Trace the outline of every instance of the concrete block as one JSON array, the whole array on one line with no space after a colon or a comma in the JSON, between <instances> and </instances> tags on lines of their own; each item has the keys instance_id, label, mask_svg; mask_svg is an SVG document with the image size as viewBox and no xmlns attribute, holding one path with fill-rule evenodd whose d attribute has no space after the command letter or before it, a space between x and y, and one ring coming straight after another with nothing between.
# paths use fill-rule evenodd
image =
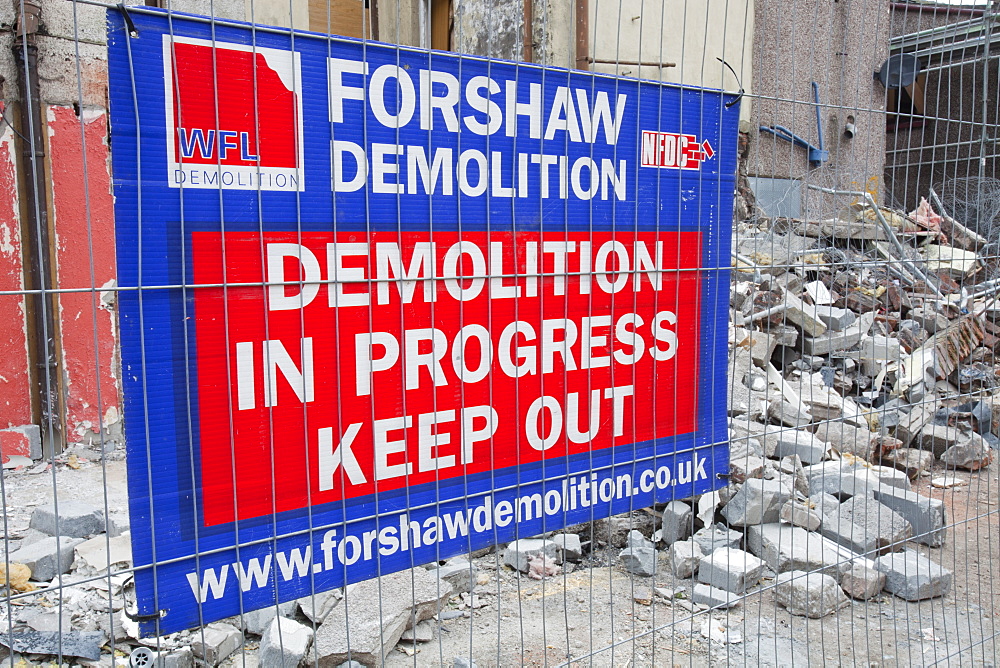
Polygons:
<instances>
[{"instance_id":1,"label":"concrete block","mask_svg":"<svg viewBox=\"0 0 1000 668\"><path fill-rule=\"evenodd\" d=\"M815 436L820 440L828 443L834 447L841 453L849 453L870 460L872 452L872 432L866 427L858 427L839 420L834 420L821 423L816 427ZM805 462L809 463L819 463L817 462Z\"/></svg>"},{"instance_id":2,"label":"concrete block","mask_svg":"<svg viewBox=\"0 0 1000 668\"><path fill-rule=\"evenodd\" d=\"M743 526L778 521L781 507L791 496L790 489L777 480L748 479L741 487L737 493L722 510L722 513L731 526Z\"/></svg>"},{"instance_id":3,"label":"concrete block","mask_svg":"<svg viewBox=\"0 0 1000 668\"><path fill-rule=\"evenodd\" d=\"M826 573L839 580L844 572L849 569L851 562L859 559L859 555L817 533L809 532L804 529L786 524L774 524L747 527L747 547L750 552L763 560L772 571L779 573L796 570Z\"/></svg>"},{"instance_id":4,"label":"concrete block","mask_svg":"<svg viewBox=\"0 0 1000 668\"><path fill-rule=\"evenodd\" d=\"M198 632L194 634L195 638L191 645L192 651L195 656L211 666L217 666L243 645L243 633L233 625L222 622L217 622L206 626Z\"/></svg>"},{"instance_id":5,"label":"concrete block","mask_svg":"<svg viewBox=\"0 0 1000 668\"><path fill-rule=\"evenodd\" d=\"M809 296L813 304L818 306L825 305L829 305L834 303L834 299L826 285L821 281L816 280L805 284L803 287L805 291Z\"/></svg>"},{"instance_id":6,"label":"concrete block","mask_svg":"<svg viewBox=\"0 0 1000 668\"><path fill-rule=\"evenodd\" d=\"M550 540L556 543L560 550L563 561L580 561L583 557L583 553L582 542L578 534L566 533L552 536Z\"/></svg>"},{"instance_id":7,"label":"concrete block","mask_svg":"<svg viewBox=\"0 0 1000 668\"><path fill-rule=\"evenodd\" d=\"M920 432L933 418L937 410L937 400L919 404L915 406L900 419L894 430L894 436L902 442L904 447L911 447Z\"/></svg>"},{"instance_id":8,"label":"concrete block","mask_svg":"<svg viewBox=\"0 0 1000 668\"><path fill-rule=\"evenodd\" d=\"M933 453L935 457L939 457L948 449L960 441L963 437L961 430L957 427L932 423L925 425L920 431L917 437L917 448L929 451Z\"/></svg>"},{"instance_id":9,"label":"concrete block","mask_svg":"<svg viewBox=\"0 0 1000 668\"><path fill-rule=\"evenodd\" d=\"M861 357L863 358L878 360L899 360L904 354L900 341L894 338L878 335L865 338L861 343L859 347Z\"/></svg>"},{"instance_id":10,"label":"concrete block","mask_svg":"<svg viewBox=\"0 0 1000 668\"><path fill-rule=\"evenodd\" d=\"M858 553L878 553L894 549L913 534L912 527L908 521L888 507L878 502L869 494L859 494L844 502L839 508L824 519L820 533L834 541Z\"/></svg>"},{"instance_id":11,"label":"concrete block","mask_svg":"<svg viewBox=\"0 0 1000 668\"><path fill-rule=\"evenodd\" d=\"M833 332L842 332L855 323L857 317L854 312L847 309L839 308L833 306L821 305L816 307L815 312L816 317L827 326L827 328Z\"/></svg>"},{"instance_id":12,"label":"concrete block","mask_svg":"<svg viewBox=\"0 0 1000 668\"><path fill-rule=\"evenodd\" d=\"M698 583L694 587L691 600L694 603L707 606L710 608L723 608L727 609L739 605L742 599L741 596L732 592L702 583Z\"/></svg>"},{"instance_id":13,"label":"concrete block","mask_svg":"<svg viewBox=\"0 0 1000 668\"><path fill-rule=\"evenodd\" d=\"M342 597L342 592L338 589L321 592L300 598L296 600L300 610L308 619L316 624L322 624L328 615L340 601Z\"/></svg>"},{"instance_id":14,"label":"concrete block","mask_svg":"<svg viewBox=\"0 0 1000 668\"><path fill-rule=\"evenodd\" d=\"M882 464L887 464L906 474L909 479L914 480L924 471L929 471L933 464L934 457L931 452L913 448L898 448L887 453L881 457Z\"/></svg>"},{"instance_id":15,"label":"concrete block","mask_svg":"<svg viewBox=\"0 0 1000 668\"><path fill-rule=\"evenodd\" d=\"M915 321L923 327L927 333L933 335L938 331L947 328L950 322L947 316L929 307L920 307L910 310L908 319Z\"/></svg>"},{"instance_id":16,"label":"concrete block","mask_svg":"<svg viewBox=\"0 0 1000 668\"><path fill-rule=\"evenodd\" d=\"M809 500L813 505L814 508L821 518L838 509L840 505L840 501L834 495L822 492L810 495Z\"/></svg>"},{"instance_id":17,"label":"concrete block","mask_svg":"<svg viewBox=\"0 0 1000 668\"><path fill-rule=\"evenodd\" d=\"M943 501L923 496L915 492L889 487L878 487L873 490L875 499L900 515L909 522L913 529L913 541L934 547L941 547L946 539L946 528L945 505Z\"/></svg>"},{"instance_id":18,"label":"concrete block","mask_svg":"<svg viewBox=\"0 0 1000 668\"><path fill-rule=\"evenodd\" d=\"M635 575L643 577L650 577L656 574L657 556L657 552L653 547L638 546L628 547L620 552L619 558L627 571Z\"/></svg>"},{"instance_id":19,"label":"concrete block","mask_svg":"<svg viewBox=\"0 0 1000 668\"><path fill-rule=\"evenodd\" d=\"M721 523L716 525L704 527L693 534L692 538L698 545L701 550L704 554L709 554L722 547L730 547L735 548L739 546L743 538L743 534L737 531L730 529Z\"/></svg>"},{"instance_id":20,"label":"concrete block","mask_svg":"<svg viewBox=\"0 0 1000 668\"><path fill-rule=\"evenodd\" d=\"M874 321L875 312L864 313L855 323L841 331L828 331L823 336L802 337L802 353L815 356L824 355L850 348L858 344L868 333Z\"/></svg>"},{"instance_id":21,"label":"concrete block","mask_svg":"<svg viewBox=\"0 0 1000 668\"><path fill-rule=\"evenodd\" d=\"M105 571L111 566L113 572L125 569L132 565L131 544L130 534L125 534L111 539L106 534L101 534L85 541L76 546L74 564L76 572L81 575L94 575Z\"/></svg>"},{"instance_id":22,"label":"concrete block","mask_svg":"<svg viewBox=\"0 0 1000 668\"><path fill-rule=\"evenodd\" d=\"M777 435L772 457L779 458L797 455L803 463L809 465L821 462L829 450L827 443L809 432L800 430L785 430Z\"/></svg>"},{"instance_id":23,"label":"concrete block","mask_svg":"<svg viewBox=\"0 0 1000 668\"><path fill-rule=\"evenodd\" d=\"M31 579L40 582L47 582L69 571L73 563L75 547L83 542L82 539L53 536L49 536L25 546L10 555L10 562L25 564L32 572Z\"/></svg>"},{"instance_id":24,"label":"concrete block","mask_svg":"<svg viewBox=\"0 0 1000 668\"><path fill-rule=\"evenodd\" d=\"M35 461L42 458L41 434L39 426L32 424L18 426L0 430L0 454L5 463L10 456L19 456L28 457Z\"/></svg>"},{"instance_id":25,"label":"concrete block","mask_svg":"<svg viewBox=\"0 0 1000 668\"><path fill-rule=\"evenodd\" d=\"M514 569L524 573L528 572L528 562L533 557L541 555L553 559L558 563L560 559L560 552L558 544L551 540L530 538L532 539L522 539L511 542L504 550L504 563Z\"/></svg>"},{"instance_id":26,"label":"concrete block","mask_svg":"<svg viewBox=\"0 0 1000 668\"><path fill-rule=\"evenodd\" d=\"M655 547L654 543L650 540L641 532L637 530L631 530L628 534L626 540L626 547L632 547L653 548Z\"/></svg>"},{"instance_id":27,"label":"concrete block","mask_svg":"<svg viewBox=\"0 0 1000 668\"><path fill-rule=\"evenodd\" d=\"M782 506L779 514L780 520L796 526L802 527L808 531L816 531L823 522L821 514L808 504L793 500L789 500Z\"/></svg>"},{"instance_id":28,"label":"concrete block","mask_svg":"<svg viewBox=\"0 0 1000 668\"><path fill-rule=\"evenodd\" d=\"M192 650L188 647L184 647L168 651L154 652L153 666L156 668L194 668L195 664L195 660Z\"/></svg>"},{"instance_id":29,"label":"concrete block","mask_svg":"<svg viewBox=\"0 0 1000 668\"><path fill-rule=\"evenodd\" d=\"M667 545L671 545L677 541L684 540L690 536L693 528L693 519L691 506L680 501L672 501L662 509L661 528L661 540Z\"/></svg>"},{"instance_id":30,"label":"concrete block","mask_svg":"<svg viewBox=\"0 0 1000 668\"><path fill-rule=\"evenodd\" d=\"M466 559L459 557L455 557L432 571L440 578L449 583L455 592L467 592L471 593L477 585L478 568Z\"/></svg>"},{"instance_id":31,"label":"concrete block","mask_svg":"<svg viewBox=\"0 0 1000 668\"><path fill-rule=\"evenodd\" d=\"M670 549L670 561L671 569L675 577L682 578L687 578L692 576L696 572L701 559L705 556L698 543L691 539L678 541L673 544Z\"/></svg>"},{"instance_id":32,"label":"concrete block","mask_svg":"<svg viewBox=\"0 0 1000 668\"><path fill-rule=\"evenodd\" d=\"M792 428L804 427L813 422L813 417L805 404L792 404L782 398L777 398L768 402L767 411L767 417L772 421Z\"/></svg>"},{"instance_id":33,"label":"concrete block","mask_svg":"<svg viewBox=\"0 0 1000 668\"><path fill-rule=\"evenodd\" d=\"M841 607L849 604L849 600L833 577L820 573L807 573L803 571L792 571L778 575L775 588L775 601L786 608L790 614L812 618L820 618L832 613Z\"/></svg>"},{"instance_id":34,"label":"concrete block","mask_svg":"<svg viewBox=\"0 0 1000 668\"><path fill-rule=\"evenodd\" d=\"M720 548L702 559L699 564L698 581L725 590L740 594L744 593L758 583L764 571L764 562L750 553L741 550L730 548Z\"/></svg>"},{"instance_id":35,"label":"concrete block","mask_svg":"<svg viewBox=\"0 0 1000 668\"><path fill-rule=\"evenodd\" d=\"M291 601L276 605L272 605L256 610L246 612L242 615L241 622L244 631L256 635L263 635L276 617L290 617L294 615L297 605L295 601Z\"/></svg>"},{"instance_id":36,"label":"concrete block","mask_svg":"<svg viewBox=\"0 0 1000 668\"><path fill-rule=\"evenodd\" d=\"M106 526L103 508L73 499L66 498L59 500L58 509L58 534L69 537L86 538L105 531ZM57 535L57 518L55 504L47 504L34 508L30 522L30 527L52 536Z\"/></svg>"},{"instance_id":37,"label":"concrete block","mask_svg":"<svg viewBox=\"0 0 1000 668\"><path fill-rule=\"evenodd\" d=\"M306 656L313 639L314 631L310 628L291 619L283 617L275 617L270 623L262 636L258 655L261 666L280 668L296 668Z\"/></svg>"},{"instance_id":38,"label":"concrete block","mask_svg":"<svg viewBox=\"0 0 1000 668\"><path fill-rule=\"evenodd\" d=\"M800 328L805 335L813 337L821 336L827 331L827 327L821 319L817 317L815 306L806 303L790 292L786 292L784 298L786 306L785 317L787 321Z\"/></svg>"},{"instance_id":39,"label":"concrete block","mask_svg":"<svg viewBox=\"0 0 1000 668\"><path fill-rule=\"evenodd\" d=\"M359 582L347 591L344 604L336 606L316 632L315 651L320 666L337 666L350 658L368 666L381 665L383 656L390 652L410 624L429 619L441 609L454 592L432 573L421 567ZM372 605L373 601L379 601L379 605Z\"/></svg>"},{"instance_id":40,"label":"concrete block","mask_svg":"<svg viewBox=\"0 0 1000 668\"><path fill-rule=\"evenodd\" d=\"M840 585L846 594L852 598L860 600L869 600L875 597L885 586L886 576L872 565L861 563L855 563L841 578Z\"/></svg>"},{"instance_id":41,"label":"concrete block","mask_svg":"<svg viewBox=\"0 0 1000 668\"><path fill-rule=\"evenodd\" d=\"M885 555L875 561L875 568L886 575L885 590L906 600L914 601L946 595L949 591L952 583L952 573L915 551L910 549Z\"/></svg>"},{"instance_id":42,"label":"concrete block","mask_svg":"<svg viewBox=\"0 0 1000 668\"><path fill-rule=\"evenodd\" d=\"M431 642L434 638L436 624L432 621L427 620L417 623L413 628L405 630L400 640L421 643Z\"/></svg>"},{"instance_id":43,"label":"concrete block","mask_svg":"<svg viewBox=\"0 0 1000 668\"><path fill-rule=\"evenodd\" d=\"M993 449L979 433L969 433L964 435L963 439L943 452L940 456L940 460L950 468L962 468L971 471L975 471L990 465L993 460Z\"/></svg>"}]
</instances>

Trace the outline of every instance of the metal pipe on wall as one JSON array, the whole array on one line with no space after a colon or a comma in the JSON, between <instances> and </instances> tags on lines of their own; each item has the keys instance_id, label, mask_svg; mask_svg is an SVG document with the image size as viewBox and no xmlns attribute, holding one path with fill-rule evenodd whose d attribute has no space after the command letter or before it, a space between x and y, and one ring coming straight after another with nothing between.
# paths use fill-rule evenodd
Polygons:
<instances>
[{"instance_id":1,"label":"metal pipe on wall","mask_svg":"<svg viewBox=\"0 0 1000 668\"><path fill-rule=\"evenodd\" d=\"M45 170L45 132L38 75L38 53L35 37L40 23L41 7L37 0L15 0L17 27L13 50L18 66L18 83L20 91L20 117L22 148L19 181L23 184L25 197L24 216L28 278L32 289L37 290L31 297L29 326L33 333L33 373L43 434L48 437L47 448L61 449L61 409L58 359L56 345L55 301L49 291L53 278Z\"/></svg>"},{"instance_id":2,"label":"metal pipe on wall","mask_svg":"<svg viewBox=\"0 0 1000 668\"><path fill-rule=\"evenodd\" d=\"M576 0L575 6L576 30L576 68L583 70L590 70L589 23L589 0Z\"/></svg>"}]
</instances>

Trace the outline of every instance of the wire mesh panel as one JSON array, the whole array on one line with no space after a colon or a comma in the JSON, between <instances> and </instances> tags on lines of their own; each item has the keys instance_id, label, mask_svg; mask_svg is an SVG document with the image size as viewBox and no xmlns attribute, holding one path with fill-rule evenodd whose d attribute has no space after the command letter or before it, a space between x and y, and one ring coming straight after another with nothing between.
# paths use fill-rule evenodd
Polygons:
<instances>
[{"instance_id":1,"label":"wire mesh panel","mask_svg":"<svg viewBox=\"0 0 1000 668\"><path fill-rule=\"evenodd\" d=\"M7 316L0 342L0 444L5 546L0 652L9 665L258 666L757 665L997 665L1000 604L997 363L998 316L1000 5L986 2L579 0L246 0L125 3L15 0L1 11L2 126L0 130L0 298Z\"/></svg>"}]
</instances>

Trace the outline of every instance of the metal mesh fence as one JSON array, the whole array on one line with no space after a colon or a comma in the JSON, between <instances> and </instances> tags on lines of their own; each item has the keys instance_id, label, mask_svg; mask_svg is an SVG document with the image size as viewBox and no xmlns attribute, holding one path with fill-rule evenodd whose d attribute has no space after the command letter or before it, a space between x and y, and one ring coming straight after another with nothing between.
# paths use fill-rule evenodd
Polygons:
<instances>
[{"instance_id":1,"label":"metal mesh fence","mask_svg":"<svg viewBox=\"0 0 1000 668\"><path fill-rule=\"evenodd\" d=\"M1000 6L996 2L735 0L241 0L124 2L16 0L0 8L0 328L0 441L4 544L0 653L5 665L157 666L860 665L998 665L1000 486L997 476L1000 250Z\"/></svg>"}]
</instances>

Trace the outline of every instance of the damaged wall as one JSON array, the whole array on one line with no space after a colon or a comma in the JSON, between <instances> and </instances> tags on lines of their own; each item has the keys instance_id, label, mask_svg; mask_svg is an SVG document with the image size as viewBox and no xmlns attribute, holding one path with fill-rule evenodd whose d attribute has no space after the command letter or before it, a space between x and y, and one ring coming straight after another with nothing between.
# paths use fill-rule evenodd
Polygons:
<instances>
[{"instance_id":1,"label":"damaged wall","mask_svg":"<svg viewBox=\"0 0 1000 668\"><path fill-rule=\"evenodd\" d=\"M814 3L789 3L778 0L757 0L755 7L756 36L753 49L753 90L755 94L751 123L749 170L751 176L799 179L804 183L854 190L867 190L881 200L883 167L885 160L885 91L872 77L872 73L888 55L889 9L880 0L826 0ZM759 126L782 125L816 146L818 142L816 114L811 84L814 80L819 84L825 148L830 152L829 161L816 168L810 164L806 150L757 130ZM836 213L843 200L829 200L803 188L803 215L821 217ZM857 134L852 138L845 136L845 125L852 115Z\"/></svg>"}]
</instances>

